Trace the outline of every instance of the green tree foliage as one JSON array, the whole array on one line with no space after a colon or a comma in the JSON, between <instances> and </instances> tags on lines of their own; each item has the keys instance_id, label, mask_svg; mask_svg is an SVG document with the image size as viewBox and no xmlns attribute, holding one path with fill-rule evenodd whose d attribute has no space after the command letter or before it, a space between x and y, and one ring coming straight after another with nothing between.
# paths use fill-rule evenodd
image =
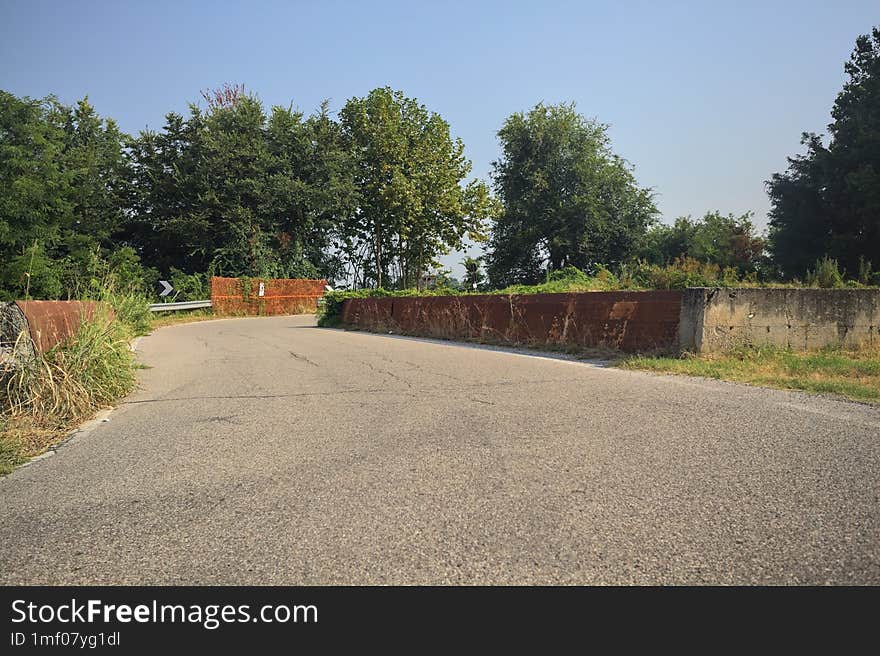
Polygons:
<instances>
[{"instance_id":1,"label":"green tree foliage","mask_svg":"<svg viewBox=\"0 0 880 656\"><path fill-rule=\"evenodd\" d=\"M204 118L198 108L193 106L188 120L176 113L167 113L163 129L157 132L146 130L128 143L130 185L127 205L130 209L130 217L122 228L120 236L122 242L135 245L144 261L166 273L174 266L186 271L204 271L211 262L215 235L210 226L199 217L200 196L206 192L206 184L201 178Z\"/></svg>"},{"instance_id":2,"label":"green tree foliage","mask_svg":"<svg viewBox=\"0 0 880 656\"><path fill-rule=\"evenodd\" d=\"M483 240L483 221L492 209L487 186L478 182L461 185L472 166L464 156L464 143L451 137L448 123L416 101L388 88L372 90L365 98L351 98L340 112L342 136L354 159L354 180L358 195L357 207L339 231L338 248L345 256L355 284L412 287L441 254L461 247L465 237Z\"/></svg>"},{"instance_id":3,"label":"green tree foliage","mask_svg":"<svg viewBox=\"0 0 880 656\"><path fill-rule=\"evenodd\" d=\"M207 107L191 105L187 114L169 113L162 129L129 137L120 133L114 122L99 117L86 99L69 108L51 97L41 101L0 94L0 281L4 297L19 296L30 290L46 298L83 294L106 269L105 264L118 261L121 278L132 279L131 269L140 270L140 287L152 285L160 276L185 282L187 296L197 292L202 283L186 276L209 275L343 278L353 273L357 283L412 285L437 264L437 256L461 245L465 238L482 239L483 222L494 206L485 184L463 182L470 169L461 141L450 138L448 123L416 102L388 89L379 89L362 99L351 99L338 122L331 117L326 103L310 117L289 107L273 107L268 113L258 98L239 85L203 93Z\"/></svg>"},{"instance_id":4,"label":"green tree foliage","mask_svg":"<svg viewBox=\"0 0 880 656\"><path fill-rule=\"evenodd\" d=\"M631 258L657 212L650 190L639 187L627 162L612 152L606 126L577 114L573 104L539 105L526 114L516 113L507 119L498 134L502 149L502 157L494 163L494 182L497 195L503 205L503 211L494 223L487 259L487 270L493 285L502 286L516 283L533 284L544 278L546 272L570 266L588 269L599 263L617 265Z\"/></svg>"},{"instance_id":5,"label":"green tree foliage","mask_svg":"<svg viewBox=\"0 0 880 656\"><path fill-rule=\"evenodd\" d=\"M351 159L342 146L338 125L329 117L326 103L316 115L307 117L291 108L273 107L268 116L257 97L240 93L224 95L221 102L211 102L206 113L193 104L188 118L169 113L164 129L159 133L145 132L130 144L135 193L134 215L128 227L128 238L142 247L146 258L168 272L173 267L188 274L210 271L229 276L310 277L338 275L340 264L330 252L333 230L355 206L355 192L351 177Z\"/></svg>"},{"instance_id":6,"label":"green tree foliage","mask_svg":"<svg viewBox=\"0 0 880 656\"><path fill-rule=\"evenodd\" d=\"M772 205L770 216L770 244L773 257L785 277L802 276L816 261L827 257L837 261L843 269L853 275L859 271L859 261L868 262L876 270L880 265L880 28L874 28L871 34L860 36L845 69L848 79L831 109L833 121L828 127L830 138L827 147L818 134L804 133L802 141L807 153L789 159L787 172L774 174L767 185Z\"/></svg>"},{"instance_id":7,"label":"green tree foliage","mask_svg":"<svg viewBox=\"0 0 880 656\"><path fill-rule=\"evenodd\" d=\"M748 213L738 216L731 214L725 216L716 211L707 213L702 219L694 220L689 217L679 217L672 225L656 224L650 228L643 243L641 256L650 263L662 265L670 264L677 258L689 258L718 265L723 268L735 268L740 276L757 271L764 263L765 240L757 233L751 220L752 214Z\"/></svg>"},{"instance_id":8,"label":"green tree foliage","mask_svg":"<svg viewBox=\"0 0 880 656\"><path fill-rule=\"evenodd\" d=\"M70 229L72 233L90 238L93 242L105 247L112 247L114 234L124 219L124 206L121 200L124 194L127 174L127 164L123 147L124 137L113 120L100 118L86 98L78 102L74 108L56 104L54 111L64 127L65 140L64 159L64 168L70 176L70 193L74 222Z\"/></svg>"},{"instance_id":9,"label":"green tree foliage","mask_svg":"<svg viewBox=\"0 0 880 656\"><path fill-rule=\"evenodd\" d=\"M483 257L474 258L467 255L462 262L465 272L465 277L463 281L464 289L473 291L479 288L485 280L485 276L482 270Z\"/></svg>"},{"instance_id":10,"label":"green tree foliage","mask_svg":"<svg viewBox=\"0 0 880 656\"><path fill-rule=\"evenodd\" d=\"M111 250L118 248L112 237L124 217L123 204L127 180L123 144L124 137L113 121L100 118L85 98L73 107L63 106L53 96L37 101L0 91L0 284L0 296L10 298L26 295L48 298L76 295L86 288L95 262L105 262Z\"/></svg>"},{"instance_id":11,"label":"green tree foliage","mask_svg":"<svg viewBox=\"0 0 880 656\"><path fill-rule=\"evenodd\" d=\"M0 261L8 262L11 257L20 254L36 240L54 240L59 236L61 225L70 225L72 217L69 186L71 177L62 167L64 136L61 126L49 122L48 117L53 100L38 101L27 98L19 99L5 91L0 91L0 206Z\"/></svg>"}]
</instances>

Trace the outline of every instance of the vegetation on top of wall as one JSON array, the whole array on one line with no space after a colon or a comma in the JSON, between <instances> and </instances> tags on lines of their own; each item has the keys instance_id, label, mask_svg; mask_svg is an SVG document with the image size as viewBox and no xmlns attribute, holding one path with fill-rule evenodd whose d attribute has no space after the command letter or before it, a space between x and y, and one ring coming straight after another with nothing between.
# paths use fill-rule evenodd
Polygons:
<instances>
[{"instance_id":1,"label":"vegetation on top of wall","mask_svg":"<svg viewBox=\"0 0 880 656\"><path fill-rule=\"evenodd\" d=\"M352 298L414 297L419 296L445 296L462 294L462 292L456 289L443 287L439 288L419 290L415 289L391 290L380 288L371 288L356 290L339 290L327 292L319 302L317 317L318 325L324 327L338 327L341 323L342 307L345 301Z\"/></svg>"},{"instance_id":2,"label":"vegetation on top of wall","mask_svg":"<svg viewBox=\"0 0 880 656\"><path fill-rule=\"evenodd\" d=\"M342 305L348 298L367 298L485 294L526 294L637 290L671 290L692 287L815 287L829 288L842 287L857 288L866 286L857 280L845 280L835 261L826 258L817 262L804 283L793 281L786 283L760 282L755 271L741 277L735 267L723 268L716 264L703 262L687 257L680 257L665 265L652 264L642 261L620 267L616 274L602 265L596 265L590 274L572 266L547 273L545 282L534 285L514 285L495 290L485 289L477 291L465 288L440 287L420 290L414 289L393 290L383 289L369 289L327 292L319 309L319 326L334 327L340 324Z\"/></svg>"}]
</instances>

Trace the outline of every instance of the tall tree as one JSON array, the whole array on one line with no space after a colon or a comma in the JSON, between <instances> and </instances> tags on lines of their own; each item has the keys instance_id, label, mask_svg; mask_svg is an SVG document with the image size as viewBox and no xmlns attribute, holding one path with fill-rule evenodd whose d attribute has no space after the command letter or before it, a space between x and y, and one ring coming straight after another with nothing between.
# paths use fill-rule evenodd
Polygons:
<instances>
[{"instance_id":1,"label":"tall tree","mask_svg":"<svg viewBox=\"0 0 880 656\"><path fill-rule=\"evenodd\" d=\"M324 276L332 279L342 275L342 264L333 250L333 239L341 223L353 212L356 205L356 192L353 180L352 159L343 144L339 124L330 117L326 100L318 112L305 119L301 113L278 107L273 108L267 127L270 158L265 211L269 220L274 220L274 246L278 251L282 270L289 276Z\"/></svg>"},{"instance_id":2,"label":"tall tree","mask_svg":"<svg viewBox=\"0 0 880 656\"><path fill-rule=\"evenodd\" d=\"M341 266L332 252L332 237L338 224L353 211L355 196L349 155L342 142L339 125L331 119L325 102L319 112L307 118L291 108L273 107L268 115L258 98L243 93L240 87L228 87L213 94L205 93L211 101L205 113L193 104L188 118L169 113L164 129L158 133L144 132L131 143L133 210L125 238L138 246L145 260L168 272L172 267L191 274L211 269L221 274L284 277L336 277Z\"/></svg>"},{"instance_id":3,"label":"tall tree","mask_svg":"<svg viewBox=\"0 0 880 656\"><path fill-rule=\"evenodd\" d=\"M538 282L547 271L570 266L586 268L595 263L611 265L630 259L657 212L650 190L639 187L627 162L612 152L606 126L578 115L573 104L539 105L526 114L516 113L507 119L498 134L502 148L502 157L492 165L496 193L503 205L503 213L494 223L487 257L489 278L495 286Z\"/></svg>"},{"instance_id":4,"label":"tall tree","mask_svg":"<svg viewBox=\"0 0 880 656\"><path fill-rule=\"evenodd\" d=\"M124 136L112 119L102 119L85 97L72 107L56 104L53 108L54 118L64 127L65 143L63 154L63 166L71 176L70 187L75 232L90 237L105 247L113 246L112 238L125 218L123 199L125 182L127 175L124 153Z\"/></svg>"},{"instance_id":5,"label":"tall tree","mask_svg":"<svg viewBox=\"0 0 880 656\"><path fill-rule=\"evenodd\" d=\"M848 79L835 101L831 114L834 121L827 127L830 137L827 147L819 134L805 133L801 139L807 153L790 158L787 172L774 174L767 184L771 205L769 234L772 254L783 275L790 277L803 275L821 256L835 258L851 275L858 271L860 260L871 263L876 271L880 266L880 28L875 27L871 34L858 37L853 53L844 68Z\"/></svg>"},{"instance_id":6,"label":"tall tree","mask_svg":"<svg viewBox=\"0 0 880 656\"><path fill-rule=\"evenodd\" d=\"M72 176L64 165L65 136L63 126L56 121L49 121L50 113L56 102L53 98L38 100L18 97L0 90L0 208L0 261L5 261L28 248L36 241L53 244L60 236L62 227L72 225L74 216L70 185Z\"/></svg>"},{"instance_id":7,"label":"tall tree","mask_svg":"<svg viewBox=\"0 0 880 656\"><path fill-rule=\"evenodd\" d=\"M124 183L127 177L123 148L124 137L112 120L101 118L85 98L72 107L65 106L52 96L40 101L22 98L0 91L0 256L0 274L7 296L19 296L26 292L37 297L51 298L85 292L90 278L98 276L110 251L118 248L113 237L124 218Z\"/></svg>"},{"instance_id":8,"label":"tall tree","mask_svg":"<svg viewBox=\"0 0 880 656\"><path fill-rule=\"evenodd\" d=\"M129 142L130 183L128 204L130 216L119 239L136 247L144 262L166 273L173 267L191 273L207 271L214 256L216 240L220 239L216 226L212 226L200 212L201 200L207 191L207 181L204 174L204 114L193 104L188 118L173 112L167 114L161 131L146 130Z\"/></svg>"},{"instance_id":9,"label":"tall tree","mask_svg":"<svg viewBox=\"0 0 880 656\"><path fill-rule=\"evenodd\" d=\"M217 105L206 115L200 176L205 180L206 191L201 198L194 216L211 227L220 239L215 241L212 263L220 275L244 275L280 277L280 263L277 250L273 247L274 217L267 216L269 150L264 131L266 116L261 103L255 97L244 96L229 106Z\"/></svg>"},{"instance_id":10,"label":"tall tree","mask_svg":"<svg viewBox=\"0 0 880 656\"><path fill-rule=\"evenodd\" d=\"M482 257L473 258L475 257L466 256L462 262L462 265L465 270L465 276L463 280L464 288L470 291L475 290L483 283L485 277L482 268Z\"/></svg>"},{"instance_id":11,"label":"tall tree","mask_svg":"<svg viewBox=\"0 0 880 656\"><path fill-rule=\"evenodd\" d=\"M341 234L340 246L351 264L357 284L413 286L442 253L461 247L464 238L483 239L483 221L492 207L488 189L480 182L463 183L471 168L460 139L453 139L447 122L418 102L386 87L373 90L365 98L351 98L340 112L343 137L354 158L354 179L358 194L358 205Z\"/></svg>"}]
</instances>

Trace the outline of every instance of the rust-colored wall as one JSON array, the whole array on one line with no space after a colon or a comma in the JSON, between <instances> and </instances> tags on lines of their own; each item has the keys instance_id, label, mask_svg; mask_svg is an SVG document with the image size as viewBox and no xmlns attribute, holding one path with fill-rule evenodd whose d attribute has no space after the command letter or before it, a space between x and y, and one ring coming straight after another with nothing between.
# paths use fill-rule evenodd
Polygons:
<instances>
[{"instance_id":1,"label":"rust-colored wall","mask_svg":"<svg viewBox=\"0 0 880 656\"><path fill-rule=\"evenodd\" d=\"M342 323L346 326L372 330L385 330L393 328L391 317L392 304L388 302L396 299L370 298L345 300L343 304L342 313ZM349 302L352 300L356 300L356 303Z\"/></svg>"},{"instance_id":2,"label":"rust-colored wall","mask_svg":"<svg viewBox=\"0 0 880 656\"><path fill-rule=\"evenodd\" d=\"M50 301L31 300L27 301L16 301L15 305L23 312L33 342L38 352L45 352L76 333L84 320L88 320L93 317L100 304L94 301ZM112 314L112 309L108 307L107 311Z\"/></svg>"},{"instance_id":3,"label":"rust-colored wall","mask_svg":"<svg viewBox=\"0 0 880 656\"><path fill-rule=\"evenodd\" d=\"M468 339L500 344L602 346L628 351L667 350L676 348L682 293L678 291L649 291L645 292L595 292L523 295L483 295L349 299L343 305L342 324L347 327L453 339Z\"/></svg>"},{"instance_id":4,"label":"rust-colored wall","mask_svg":"<svg viewBox=\"0 0 880 656\"><path fill-rule=\"evenodd\" d=\"M214 314L223 316L266 315L281 315L311 313L317 312L317 300L323 296L327 280L291 279L272 279L250 278L251 290L249 296L245 298L243 284L239 278L211 277L211 300ZM259 284L264 282L264 296L258 296Z\"/></svg>"}]
</instances>

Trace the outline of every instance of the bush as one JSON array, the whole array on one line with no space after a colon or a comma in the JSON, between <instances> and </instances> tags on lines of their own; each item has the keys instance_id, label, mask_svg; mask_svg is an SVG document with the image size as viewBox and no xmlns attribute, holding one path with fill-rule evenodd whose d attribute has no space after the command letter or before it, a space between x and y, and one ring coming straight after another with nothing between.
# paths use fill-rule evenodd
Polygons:
<instances>
[{"instance_id":1,"label":"bush","mask_svg":"<svg viewBox=\"0 0 880 656\"><path fill-rule=\"evenodd\" d=\"M864 285L870 285L874 281L875 275L872 271L873 266L871 261L867 259L862 255L860 255L858 263L859 269L858 281Z\"/></svg>"},{"instance_id":2,"label":"bush","mask_svg":"<svg viewBox=\"0 0 880 656\"><path fill-rule=\"evenodd\" d=\"M107 290L103 295L102 300L106 301L113 307L117 320L124 325L133 336L148 334L152 328L152 314L149 308L149 302L147 298L135 293L120 293Z\"/></svg>"},{"instance_id":3,"label":"bush","mask_svg":"<svg viewBox=\"0 0 880 656\"><path fill-rule=\"evenodd\" d=\"M53 253L40 243L36 243L20 254L0 262L0 300L37 299L50 300L61 299L99 298L106 286L111 283L116 289L145 296L150 294L158 281L159 274L157 270L143 266L136 251L128 246L109 251L93 244L91 240L81 235L66 237L65 246L67 252L63 254Z\"/></svg>"},{"instance_id":4,"label":"bush","mask_svg":"<svg viewBox=\"0 0 880 656\"><path fill-rule=\"evenodd\" d=\"M0 365L0 475L7 473L29 457L37 455L62 438L68 430L100 409L109 406L130 392L136 384L136 362L129 346L132 333L129 323L132 316L139 317L141 313L130 310L136 305L141 306L142 297L124 296L126 304L117 304L115 318L106 310L100 311L88 321L83 322L76 334L44 354L31 350L30 355ZM21 333L19 339L30 339L27 333Z\"/></svg>"},{"instance_id":5,"label":"bush","mask_svg":"<svg viewBox=\"0 0 880 656\"><path fill-rule=\"evenodd\" d=\"M651 289L660 289L667 290L694 287L732 286L740 283L735 268L727 268L723 272L717 264L701 261L688 257L681 257L675 259L672 263L666 266L652 265L641 262L634 276L640 287Z\"/></svg>"},{"instance_id":6,"label":"bush","mask_svg":"<svg viewBox=\"0 0 880 656\"><path fill-rule=\"evenodd\" d=\"M14 300L30 298L43 299L57 299L63 294L63 287L60 273L57 265L40 244L36 244L25 252L12 258L4 266L0 265L2 296L1 300Z\"/></svg>"},{"instance_id":7,"label":"bush","mask_svg":"<svg viewBox=\"0 0 880 656\"><path fill-rule=\"evenodd\" d=\"M826 256L816 262L815 269L807 272L805 283L809 286L823 288L840 288L844 287L844 277L839 268L838 261L830 258Z\"/></svg>"},{"instance_id":8,"label":"bush","mask_svg":"<svg viewBox=\"0 0 880 656\"><path fill-rule=\"evenodd\" d=\"M419 295L416 290L402 290L392 291L380 288L376 289L369 289L326 292L319 304L317 322L320 327L337 327L341 324L342 308L345 300L352 298L371 298L397 296L408 296ZM437 295L430 292L422 292L426 295Z\"/></svg>"},{"instance_id":9,"label":"bush","mask_svg":"<svg viewBox=\"0 0 880 656\"><path fill-rule=\"evenodd\" d=\"M172 267L170 271L170 281L174 289L174 295L173 300L178 301L189 301L204 300L210 298L210 275L205 273L187 274L184 272Z\"/></svg>"},{"instance_id":10,"label":"bush","mask_svg":"<svg viewBox=\"0 0 880 656\"><path fill-rule=\"evenodd\" d=\"M64 426L86 417L98 409L108 405L133 389L135 382L135 367L134 358L129 346L130 333L124 324L110 317L109 312L99 312L89 321L85 321L74 336L49 351L5 370L0 395L0 407L7 416L27 415L56 427Z\"/></svg>"}]
</instances>

